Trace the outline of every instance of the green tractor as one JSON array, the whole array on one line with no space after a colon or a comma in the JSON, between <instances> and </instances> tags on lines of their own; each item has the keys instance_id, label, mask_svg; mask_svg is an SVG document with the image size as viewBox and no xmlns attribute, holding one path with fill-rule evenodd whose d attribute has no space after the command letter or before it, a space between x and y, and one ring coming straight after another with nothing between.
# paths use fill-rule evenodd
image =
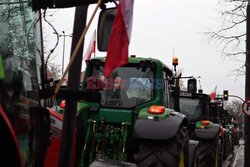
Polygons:
<instances>
[{"instance_id":1,"label":"green tractor","mask_svg":"<svg viewBox=\"0 0 250 167\"><path fill-rule=\"evenodd\" d=\"M222 152L221 141L221 131L220 124L213 123L212 121L209 121L208 103L210 99L208 95L201 93L196 93L196 80L193 78L188 80L188 91L180 91L180 112L187 116L188 121L188 125L190 137L190 166L202 166L217 167L222 165L222 161L221 157Z\"/></svg>"},{"instance_id":2,"label":"green tractor","mask_svg":"<svg viewBox=\"0 0 250 167\"><path fill-rule=\"evenodd\" d=\"M130 57L127 65L115 69L109 78L104 79L104 68L105 58L95 58L87 61L87 66L82 88L83 91L87 91L99 92L101 96L99 102L94 103L84 100L79 103L78 120L83 123L78 128L82 132L86 132L81 136L84 136L83 143L76 147L81 149L81 154L76 156L76 163L80 166L101 166L105 164L111 164L115 163L119 166L128 162L132 162L138 166L188 166L189 157L189 137L187 129L187 120L185 116L173 109L176 103L174 95L179 91L171 83L173 80L173 72L159 60L150 58L142 58Z\"/></svg>"}]
</instances>

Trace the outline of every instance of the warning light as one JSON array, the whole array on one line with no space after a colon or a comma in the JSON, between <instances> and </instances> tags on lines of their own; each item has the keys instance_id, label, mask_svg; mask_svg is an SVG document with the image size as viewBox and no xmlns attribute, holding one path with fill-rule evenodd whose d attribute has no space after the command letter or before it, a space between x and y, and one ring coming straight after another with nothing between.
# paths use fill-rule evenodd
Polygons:
<instances>
[{"instance_id":1,"label":"warning light","mask_svg":"<svg viewBox=\"0 0 250 167\"><path fill-rule=\"evenodd\" d=\"M63 100L60 105L60 108L65 108L66 104L66 102L67 101Z\"/></svg>"},{"instance_id":2,"label":"warning light","mask_svg":"<svg viewBox=\"0 0 250 167\"><path fill-rule=\"evenodd\" d=\"M160 114L164 113L165 109L164 106L152 106L150 107L148 112L151 114Z\"/></svg>"},{"instance_id":3,"label":"warning light","mask_svg":"<svg viewBox=\"0 0 250 167\"><path fill-rule=\"evenodd\" d=\"M204 126L209 126L210 125L210 121L204 120L202 122L201 120L201 125Z\"/></svg>"},{"instance_id":4,"label":"warning light","mask_svg":"<svg viewBox=\"0 0 250 167\"><path fill-rule=\"evenodd\" d=\"M173 59L173 65L176 66L178 65L178 59L179 58L175 57Z\"/></svg>"},{"instance_id":5,"label":"warning light","mask_svg":"<svg viewBox=\"0 0 250 167\"><path fill-rule=\"evenodd\" d=\"M228 100L228 90L224 90L223 92L224 96L223 95L224 99L224 100Z\"/></svg>"}]
</instances>

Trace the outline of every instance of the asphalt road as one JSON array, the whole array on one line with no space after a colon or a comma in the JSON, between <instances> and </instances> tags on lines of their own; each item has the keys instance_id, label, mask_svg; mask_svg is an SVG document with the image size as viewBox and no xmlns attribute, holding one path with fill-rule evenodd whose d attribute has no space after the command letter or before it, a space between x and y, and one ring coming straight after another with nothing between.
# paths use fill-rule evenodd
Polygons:
<instances>
[{"instance_id":1,"label":"asphalt road","mask_svg":"<svg viewBox=\"0 0 250 167\"><path fill-rule=\"evenodd\" d=\"M245 140L241 139L239 144L236 150L235 149L236 154L235 152L235 156L232 166L235 167L244 167L244 141Z\"/></svg>"},{"instance_id":2,"label":"asphalt road","mask_svg":"<svg viewBox=\"0 0 250 167\"><path fill-rule=\"evenodd\" d=\"M222 167L244 167L244 141L245 140L241 139L238 146L234 146L234 153L230 154L228 157L223 163Z\"/></svg>"}]
</instances>

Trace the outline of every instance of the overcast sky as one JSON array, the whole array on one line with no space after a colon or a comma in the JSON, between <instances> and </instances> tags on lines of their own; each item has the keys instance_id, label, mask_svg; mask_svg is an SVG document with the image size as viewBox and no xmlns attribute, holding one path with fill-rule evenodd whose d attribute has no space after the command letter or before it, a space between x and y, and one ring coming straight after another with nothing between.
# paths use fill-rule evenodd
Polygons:
<instances>
[{"instance_id":1,"label":"overcast sky","mask_svg":"<svg viewBox=\"0 0 250 167\"><path fill-rule=\"evenodd\" d=\"M208 36L204 35L207 30L218 27L218 12L216 8L218 4L218 0L189 0L191 1L183 0L173 1L165 0L135 0L132 33L130 47L130 54L134 54L138 57L147 57L158 58L166 64L171 67L174 48L174 56L179 58L179 64L178 68L183 70L183 76L200 76L200 80L201 86L205 93L210 94L217 85L217 94L222 94L224 90L229 90L229 94L237 95L244 98L245 93L245 82L243 76L239 77L232 75L232 71L241 65L240 63L235 61L231 58L226 58L222 56L220 50L214 45L208 42ZM65 10L57 10L53 18L50 19L59 33L63 31L67 34L72 33L72 29L74 13L74 9L67 9ZM61 65L63 46L63 39L60 38L59 44L55 52L57 56L56 61L57 65ZM71 42L71 38L66 37L65 58L65 69L68 62L68 58L70 53ZM94 20L95 23L91 26L85 40L85 49L96 26L97 16ZM90 6L89 17L95 6ZM105 56L107 54L97 52L97 55Z\"/></svg>"}]
</instances>

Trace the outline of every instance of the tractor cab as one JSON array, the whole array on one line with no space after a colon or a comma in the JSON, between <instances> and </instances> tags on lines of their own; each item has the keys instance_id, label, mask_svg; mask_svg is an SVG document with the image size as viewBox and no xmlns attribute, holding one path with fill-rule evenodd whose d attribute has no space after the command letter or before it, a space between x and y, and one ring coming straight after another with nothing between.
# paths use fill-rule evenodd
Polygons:
<instances>
[{"instance_id":1,"label":"tractor cab","mask_svg":"<svg viewBox=\"0 0 250 167\"><path fill-rule=\"evenodd\" d=\"M192 93L181 91L180 94L180 110L183 114L187 116L188 120L192 122L196 122L195 121L207 118L208 114L208 105L207 107L208 101L208 95L199 93Z\"/></svg>"},{"instance_id":2,"label":"tractor cab","mask_svg":"<svg viewBox=\"0 0 250 167\"><path fill-rule=\"evenodd\" d=\"M107 108L133 108L137 107L141 105L146 105L153 102L156 103L164 103L166 107L170 107L170 93L169 80L171 80L172 73L169 68L165 67L164 77L166 78L165 83L162 77L162 73L158 74L163 67L160 61L149 58L129 58L129 63L126 65L115 69L109 77L107 78L104 77L104 66L105 58L95 58L87 61L87 66L84 83L82 88L83 90L87 89L88 90L97 91L101 93L100 106ZM160 91L164 86L166 87L165 92ZM156 98L162 96L163 92L166 98Z\"/></svg>"},{"instance_id":3,"label":"tractor cab","mask_svg":"<svg viewBox=\"0 0 250 167\"><path fill-rule=\"evenodd\" d=\"M196 83L196 79L192 78L188 80L188 91L181 91L180 94L180 112L187 116L187 118L189 122L189 129L191 133L191 136L193 137L196 135L194 134L197 122L208 119L208 105L209 97L207 94L201 93L197 93Z\"/></svg>"},{"instance_id":4,"label":"tractor cab","mask_svg":"<svg viewBox=\"0 0 250 167\"><path fill-rule=\"evenodd\" d=\"M89 90L98 91L101 93L100 105L104 107L115 108L132 108L141 104L146 103L153 100L155 95L154 86L155 86L154 82L154 78L155 70L154 63L150 62L150 66L146 67L142 67L137 63L131 63L125 66L115 69L108 79L104 77L104 62L101 62L100 58L100 65L89 66L91 69L90 75L86 79L85 88ZM89 60L93 62L98 61L98 59L93 60Z\"/></svg>"},{"instance_id":5,"label":"tractor cab","mask_svg":"<svg viewBox=\"0 0 250 167\"><path fill-rule=\"evenodd\" d=\"M42 64L42 49L39 16L39 12L32 9L32 1L17 1L1 0L0 7L0 122L2 141L0 144L1 150L0 166L23 166L24 163L27 166L43 166L45 154L50 141L49 142L50 133L49 135L50 124L49 111L45 108L41 107L39 92L42 86L42 77L40 69Z\"/></svg>"}]
</instances>

